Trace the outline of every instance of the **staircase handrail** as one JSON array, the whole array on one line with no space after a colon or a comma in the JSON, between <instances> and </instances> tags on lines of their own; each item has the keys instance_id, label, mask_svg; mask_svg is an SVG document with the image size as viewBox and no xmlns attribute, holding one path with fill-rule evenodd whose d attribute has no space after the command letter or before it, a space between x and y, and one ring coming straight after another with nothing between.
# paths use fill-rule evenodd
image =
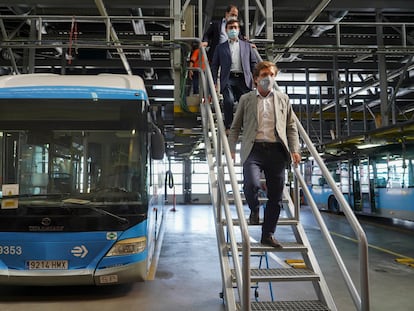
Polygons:
<instances>
[{"instance_id":1,"label":"staircase handrail","mask_svg":"<svg viewBox=\"0 0 414 311\"><path fill-rule=\"evenodd\" d=\"M317 206L312 196L302 175L297 167L293 167L296 177L299 181L303 192L308 202L319 225L322 234L326 240L337 262L352 298L355 305L360 311L369 311L369 287L368 264L368 244L366 235L345 197L338 188L334 180L324 162L322 158L319 154L295 113L294 118L300 135L310 153L314 158L328 184L331 188L335 197L340 205L357 238L359 247L360 283L361 294L360 296L351 278L325 223Z\"/></svg>"},{"instance_id":2,"label":"staircase handrail","mask_svg":"<svg viewBox=\"0 0 414 311\"><path fill-rule=\"evenodd\" d=\"M335 245L317 206L297 166L293 166L296 178L298 179L306 198L310 204L314 215L329 246L335 258L343 276L354 303L358 310L365 311L369 311L369 288L368 265L368 242L364 231L351 208L343 195L338 189L334 180L330 174L329 171L301 123L295 114L293 114L300 136L304 141L307 148L318 164L324 177L331 188L335 197L341 206L346 217L358 239L359 249L360 275L360 282L361 294L360 296ZM257 58L261 61L262 59L256 48L254 50ZM276 82L274 88L280 91L280 89Z\"/></svg>"},{"instance_id":3,"label":"staircase handrail","mask_svg":"<svg viewBox=\"0 0 414 311\"><path fill-rule=\"evenodd\" d=\"M204 93L209 95L212 104L216 113L218 139L216 140L217 144L215 147L216 160L219 188L224 199L224 204L225 214L228 230L232 229L232 220L230 209L225 192L224 181L224 172L222 168L222 149L223 147L224 156L227 166L232 192L233 190L234 203L238 217L242 242L242 266L238 262L239 260L237 243L233 237L230 241L230 246L232 250L235 267L236 281L241 301L241 311L251 311L250 296L250 289L251 285L250 276L250 237L246 219L244 214L243 205L238 185L238 183L226 134L218 98L211 70L208 61L205 61L205 73L207 77L207 85L210 92ZM207 54L204 47L200 47L203 59L207 60Z\"/></svg>"}]
</instances>

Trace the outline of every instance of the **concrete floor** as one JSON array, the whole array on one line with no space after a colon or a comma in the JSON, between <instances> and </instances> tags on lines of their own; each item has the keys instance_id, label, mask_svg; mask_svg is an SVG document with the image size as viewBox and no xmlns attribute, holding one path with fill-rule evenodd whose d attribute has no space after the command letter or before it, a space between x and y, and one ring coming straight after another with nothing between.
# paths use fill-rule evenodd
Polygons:
<instances>
[{"instance_id":1,"label":"concrete floor","mask_svg":"<svg viewBox=\"0 0 414 311\"><path fill-rule=\"evenodd\" d=\"M163 243L154 280L130 285L110 287L10 287L4 286L0 287L0 311L28 310L33 311L65 310L92 311L122 310L169 311L222 311L224 307L220 298L221 283L212 208L204 205L176 206L176 212L168 211ZM413 231L401 229L393 229L380 225L364 222L363 226L366 231L370 245L369 259L370 263L371 303L371 311L404 311L412 309L414 286L414 268L394 262L397 257L414 257ZM302 207L302 220L326 278L340 311L355 310L343 281L339 277L340 273L308 209ZM353 236L342 215L323 214L353 279L357 280L358 273L357 248ZM297 294L298 289L275 285L275 296L282 297ZM287 228L278 227L276 234L282 242L289 234ZM268 286L262 286L259 290L259 298L268 295ZM251 231L253 238L258 238L260 230L256 228ZM284 253L276 258L282 262L290 254Z\"/></svg>"}]
</instances>

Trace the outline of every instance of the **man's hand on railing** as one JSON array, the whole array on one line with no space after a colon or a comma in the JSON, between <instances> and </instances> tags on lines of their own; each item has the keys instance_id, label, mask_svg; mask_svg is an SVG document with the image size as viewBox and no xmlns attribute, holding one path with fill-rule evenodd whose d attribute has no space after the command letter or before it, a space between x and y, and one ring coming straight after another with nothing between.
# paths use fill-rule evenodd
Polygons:
<instances>
[{"instance_id":1,"label":"man's hand on railing","mask_svg":"<svg viewBox=\"0 0 414 311\"><path fill-rule=\"evenodd\" d=\"M301 161L301 157L300 153L294 152L292 153L291 153L293 164L294 162L295 167L297 167L297 166L300 162Z\"/></svg>"}]
</instances>

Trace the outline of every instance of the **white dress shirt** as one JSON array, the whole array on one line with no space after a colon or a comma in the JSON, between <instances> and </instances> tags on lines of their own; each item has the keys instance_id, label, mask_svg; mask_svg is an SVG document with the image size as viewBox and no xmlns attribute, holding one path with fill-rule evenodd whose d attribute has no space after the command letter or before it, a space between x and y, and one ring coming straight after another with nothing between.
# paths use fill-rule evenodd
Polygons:
<instances>
[{"instance_id":1,"label":"white dress shirt","mask_svg":"<svg viewBox=\"0 0 414 311\"><path fill-rule=\"evenodd\" d=\"M235 40L229 40L230 51L231 53L231 58L232 62L230 70L231 72L235 72L242 73L243 71L240 54L240 47L239 40L237 39Z\"/></svg>"},{"instance_id":2,"label":"white dress shirt","mask_svg":"<svg viewBox=\"0 0 414 311\"><path fill-rule=\"evenodd\" d=\"M275 118L274 101L273 90L265 97L261 96L257 90L258 103L257 101L257 110L258 128L256 137L256 141L265 142L278 142L275 134Z\"/></svg>"}]
</instances>

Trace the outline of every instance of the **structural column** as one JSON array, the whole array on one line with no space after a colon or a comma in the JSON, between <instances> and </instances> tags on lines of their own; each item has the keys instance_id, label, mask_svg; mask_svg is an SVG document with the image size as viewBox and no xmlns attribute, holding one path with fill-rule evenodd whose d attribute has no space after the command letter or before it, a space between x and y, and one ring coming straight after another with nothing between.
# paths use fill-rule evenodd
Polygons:
<instances>
[{"instance_id":1,"label":"structural column","mask_svg":"<svg viewBox=\"0 0 414 311\"><path fill-rule=\"evenodd\" d=\"M378 53L377 56L379 77L380 99L381 123L382 126L389 126L389 120L388 97L388 87L386 67L386 57L384 53ZM377 42L378 50L384 50L383 30L383 26L378 24L377 29ZM378 23L382 23L382 14L378 11L376 17Z\"/></svg>"}]
</instances>

